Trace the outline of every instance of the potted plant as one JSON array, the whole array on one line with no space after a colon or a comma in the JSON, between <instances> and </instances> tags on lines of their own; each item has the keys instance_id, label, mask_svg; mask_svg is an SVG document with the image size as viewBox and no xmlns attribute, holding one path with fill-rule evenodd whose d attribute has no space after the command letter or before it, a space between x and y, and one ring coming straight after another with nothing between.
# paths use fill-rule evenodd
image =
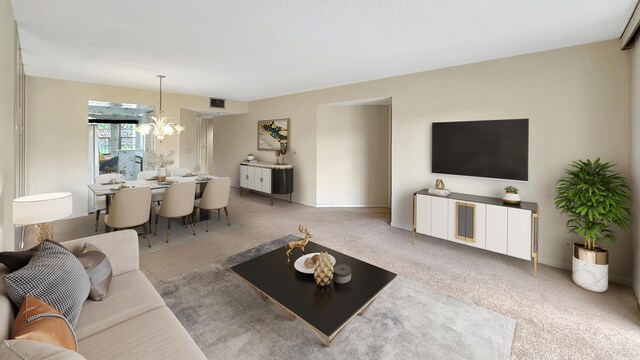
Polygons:
<instances>
[{"instance_id":1,"label":"potted plant","mask_svg":"<svg viewBox=\"0 0 640 360\"><path fill-rule=\"evenodd\" d=\"M165 148L162 153L151 152L148 157L147 163L151 166L156 167L158 174L158 181L162 182L166 182L167 166L171 165L175 162L172 158L174 152L173 150L169 151Z\"/></svg>"},{"instance_id":2,"label":"potted plant","mask_svg":"<svg viewBox=\"0 0 640 360\"><path fill-rule=\"evenodd\" d=\"M519 189L514 186L510 185L504 188L505 192L502 201L508 204L517 205L521 203L521 199L518 193Z\"/></svg>"},{"instance_id":3,"label":"potted plant","mask_svg":"<svg viewBox=\"0 0 640 360\"><path fill-rule=\"evenodd\" d=\"M249 155L248 153L247 160L252 161L250 160L254 160L254 156L251 152Z\"/></svg>"},{"instance_id":4,"label":"potted plant","mask_svg":"<svg viewBox=\"0 0 640 360\"><path fill-rule=\"evenodd\" d=\"M598 246L597 242L601 240L609 241L613 246L617 241L613 226L626 230L630 223L630 200L629 187L625 178L617 172L610 169L615 165L610 162L601 162L599 158L594 161L574 161L570 167L565 170L566 175L559 180L556 188L555 207L568 216L567 225L569 232L577 234L584 239L584 243L573 243L572 277L574 282L585 289L597 292L605 292L608 287L608 254L607 250Z\"/></svg>"}]
</instances>

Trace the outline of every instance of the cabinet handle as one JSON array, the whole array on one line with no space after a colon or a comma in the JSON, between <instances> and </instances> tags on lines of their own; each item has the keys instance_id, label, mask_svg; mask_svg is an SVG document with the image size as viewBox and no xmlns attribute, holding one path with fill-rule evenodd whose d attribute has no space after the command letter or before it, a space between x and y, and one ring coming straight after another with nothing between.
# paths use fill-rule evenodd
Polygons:
<instances>
[{"instance_id":1,"label":"cabinet handle","mask_svg":"<svg viewBox=\"0 0 640 360\"><path fill-rule=\"evenodd\" d=\"M263 178L261 176L260 181L261 182L263 182Z\"/></svg>"},{"instance_id":2,"label":"cabinet handle","mask_svg":"<svg viewBox=\"0 0 640 360\"><path fill-rule=\"evenodd\" d=\"M245 177L248 181L248 175L245 175Z\"/></svg>"}]
</instances>

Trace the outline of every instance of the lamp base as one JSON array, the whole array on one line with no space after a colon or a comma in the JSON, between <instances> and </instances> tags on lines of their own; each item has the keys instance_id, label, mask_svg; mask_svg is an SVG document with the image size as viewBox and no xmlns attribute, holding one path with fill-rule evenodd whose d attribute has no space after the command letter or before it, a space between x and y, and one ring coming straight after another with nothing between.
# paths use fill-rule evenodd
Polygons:
<instances>
[{"instance_id":1,"label":"lamp base","mask_svg":"<svg viewBox=\"0 0 640 360\"><path fill-rule=\"evenodd\" d=\"M42 241L47 240L53 240L54 231L53 230L53 222L49 222L45 223L35 224L35 246L39 245Z\"/></svg>"}]
</instances>

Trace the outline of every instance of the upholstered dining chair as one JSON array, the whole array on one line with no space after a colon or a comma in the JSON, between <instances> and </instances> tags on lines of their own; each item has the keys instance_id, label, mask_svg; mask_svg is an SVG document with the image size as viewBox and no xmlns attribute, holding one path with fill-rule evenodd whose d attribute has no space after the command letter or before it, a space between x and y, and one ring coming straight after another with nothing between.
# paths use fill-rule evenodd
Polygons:
<instances>
[{"instance_id":1,"label":"upholstered dining chair","mask_svg":"<svg viewBox=\"0 0 640 360\"><path fill-rule=\"evenodd\" d=\"M196 184L195 182L185 182L183 183L176 183L169 186L166 190L164 199L161 205L155 208L155 230L154 235L157 235L158 221L160 216L161 217L167 218L168 225L167 230L166 241L168 244L169 238L169 234L172 219L184 218L186 220L191 216L191 225L194 237L196 235L193 216L193 204L195 196Z\"/></svg>"},{"instance_id":2,"label":"upholstered dining chair","mask_svg":"<svg viewBox=\"0 0 640 360\"><path fill-rule=\"evenodd\" d=\"M99 219L101 211L106 210L106 196L98 196L94 195L95 220L95 231L98 232ZM105 174L102 174L96 177L94 184L101 184L110 182L112 180L124 180L123 174L115 173L109 173Z\"/></svg>"},{"instance_id":3,"label":"upholstered dining chair","mask_svg":"<svg viewBox=\"0 0 640 360\"><path fill-rule=\"evenodd\" d=\"M137 180L148 180L158 175L158 172L155 170L146 170L148 171L143 171L139 172L137 176Z\"/></svg>"},{"instance_id":4,"label":"upholstered dining chair","mask_svg":"<svg viewBox=\"0 0 640 360\"><path fill-rule=\"evenodd\" d=\"M105 222L107 226L107 231L118 229L134 228L140 226L144 229L143 236L150 248L151 245L147 235L149 233L147 225L150 214L149 210L151 202L151 190L146 187L121 189L114 195L109 214L105 216Z\"/></svg>"},{"instance_id":5,"label":"upholstered dining chair","mask_svg":"<svg viewBox=\"0 0 640 360\"><path fill-rule=\"evenodd\" d=\"M211 217L211 213L214 209L218 211L218 220L220 220L220 210L224 209L226 220L229 227L230 225L229 217L227 208L229 199L230 187L231 178L227 177L211 179L207 184L201 198L194 201L194 207L200 209L200 211L204 210L208 210L208 215L206 229L207 233L209 230L209 224Z\"/></svg>"},{"instance_id":6,"label":"upholstered dining chair","mask_svg":"<svg viewBox=\"0 0 640 360\"><path fill-rule=\"evenodd\" d=\"M174 177L178 177L183 176L191 172L190 171L190 170L186 168L174 168L176 169L171 169L171 176Z\"/></svg>"}]
</instances>

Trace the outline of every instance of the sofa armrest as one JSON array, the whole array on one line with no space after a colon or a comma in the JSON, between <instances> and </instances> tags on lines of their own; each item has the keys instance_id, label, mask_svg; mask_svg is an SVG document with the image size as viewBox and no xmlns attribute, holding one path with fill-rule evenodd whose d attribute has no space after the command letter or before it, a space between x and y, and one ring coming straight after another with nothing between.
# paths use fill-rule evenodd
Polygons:
<instances>
[{"instance_id":1,"label":"sofa armrest","mask_svg":"<svg viewBox=\"0 0 640 360\"><path fill-rule=\"evenodd\" d=\"M100 249L108 258L112 266L113 277L127 272L139 270L139 242L137 233L133 229L113 232L77 239L60 243L76 255L81 250L85 243L90 243Z\"/></svg>"}]
</instances>

